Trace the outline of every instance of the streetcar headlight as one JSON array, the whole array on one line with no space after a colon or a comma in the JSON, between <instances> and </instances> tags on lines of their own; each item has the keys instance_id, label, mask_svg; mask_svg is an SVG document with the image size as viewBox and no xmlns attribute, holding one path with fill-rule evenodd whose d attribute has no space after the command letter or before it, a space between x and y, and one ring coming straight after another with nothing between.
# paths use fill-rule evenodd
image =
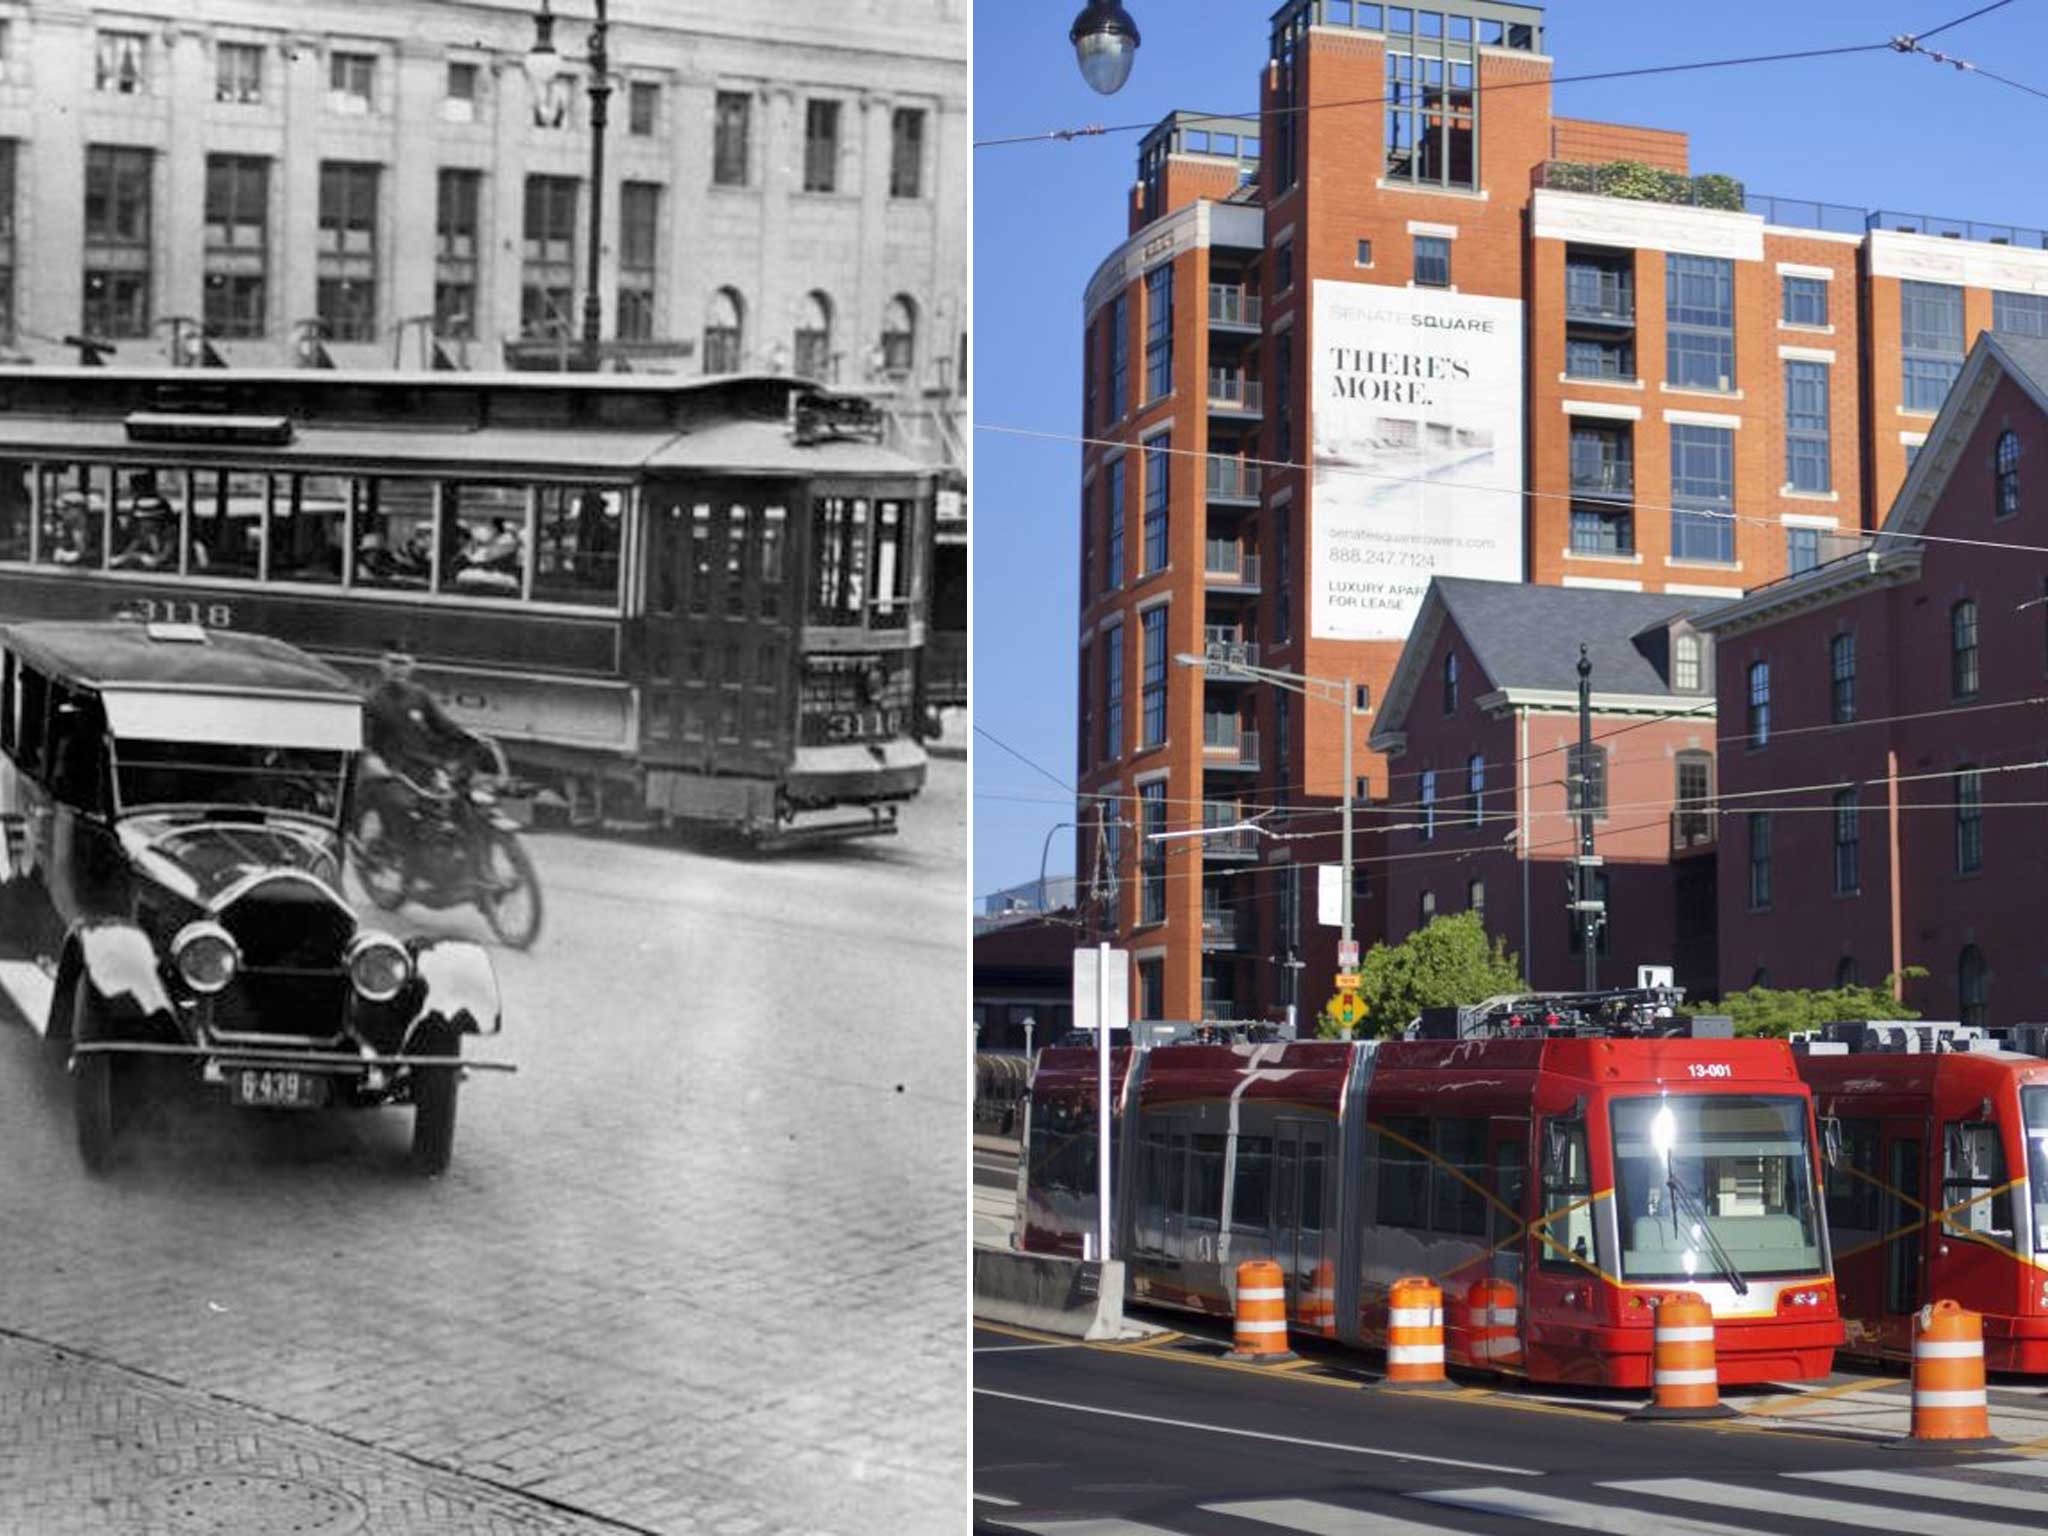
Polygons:
<instances>
[{"instance_id":1,"label":"streetcar headlight","mask_svg":"<svg viewBox=\"0 0 2048 1536\"><path fill-rule=\"evenodd\" d=\"M218 924L210 921L197 921L184 926L172 941L172 957L181 977L195 992L208 995L220 992L234 979L240 964L239 948L230 934Z\"/></svg>"},{"instance_id":2,"label":"streetcar headlight","mask_svg":"<svg viewBox=\"0 0 2048 1536\"><path fill-rule=\"evenodd\" d=\"M411 959L404 947L388 935L371 930L359 934L349 947L346 965L351 982L360 995L372 1002L389 1001L401 991L412 975Z\"/></svg>"}]
</instances>

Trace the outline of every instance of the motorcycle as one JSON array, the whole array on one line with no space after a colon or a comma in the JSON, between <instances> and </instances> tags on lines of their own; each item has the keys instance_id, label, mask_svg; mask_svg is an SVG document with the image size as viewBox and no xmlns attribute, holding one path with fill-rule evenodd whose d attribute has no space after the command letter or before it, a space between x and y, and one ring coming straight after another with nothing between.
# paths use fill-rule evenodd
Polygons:
<instances>
[{"instance_id":1,"label":"motorcycle","mask_svg":"<svg viewBox=\"0 0 2048 1536\"><path fill-rule=\"evenodd\" d=\"M440 771L429 784L392 769L361 784L349 845L357 877L374 904L388 912L410 902L436 910L474 902L501 943L522 950L534 943L542 926L543 904L537 873L518 836L519 824L500 807L496 787L507 779L502 756L491 743L498 770L492 777Z\"/></svg>"}]
</instances>

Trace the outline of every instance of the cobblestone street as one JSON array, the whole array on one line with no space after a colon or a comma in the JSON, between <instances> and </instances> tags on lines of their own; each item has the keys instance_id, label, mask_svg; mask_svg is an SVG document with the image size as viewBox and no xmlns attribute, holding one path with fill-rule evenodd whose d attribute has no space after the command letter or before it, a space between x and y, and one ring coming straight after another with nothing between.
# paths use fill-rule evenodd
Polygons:
<instances>
[{"instance_id":1,"label":"cobblestone street","mask_svg":"<svg viewBox=\"0 0 2048 1536\"><path fill-rule=\"evenodd\" d=\"M651 841L540 834L530 840L549 902L547 929L530 954L496 952L508 1022L477 1054L518 1062L518 1075L476 1074L465 1087L451 1173L423 1183L405 1171L408 1113L253 1118L218 1106L171 1106L136 1125L110 1178L88 1179L73 1149L67 1086L29 1031L11 1022L0 1041L0 1531L286 1530L271 1501L304 1498L303 1531L947 1532L961 1521L967 1416L963 1238L967 1080L956 1045L964 984L964 771L943 759L896 840L753 860ZM179 1498L273 1511L244 1525L179 1525ZM426 915L418 925L483 936L472 914Z\"/></svg>"}]
</instances>

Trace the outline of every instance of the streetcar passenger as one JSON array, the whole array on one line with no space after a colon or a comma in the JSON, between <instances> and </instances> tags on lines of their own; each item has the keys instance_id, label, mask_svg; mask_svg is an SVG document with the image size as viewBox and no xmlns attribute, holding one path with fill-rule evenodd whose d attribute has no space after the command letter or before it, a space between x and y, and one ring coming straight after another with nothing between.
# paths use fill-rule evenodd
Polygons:
<instances>
[{"instance_id":1,"label":"streetcar passenger","mask_svg":"<svg viewBox=\"0 0 2048 1536\"><path fill-rule=\"evenodd\" d=\"M61 494L56 507L56 521L53 527L51 561L60 565L88 565L94 563L96 541L93 537L91 508L85 493L74 490Z\"/></svg>"},{"instance_id":2,"label":"streetcar passenger","mask_svg":"<svg viewBox=\"0 0 2048 1536\"><path fill-rule=\"evenodd\" d=\"M154 570L175 564L176 556L170 506L160 497L152 493L137 500L125 530L126 542L110 561L110 567Z\"/></svg>"}]
</instances>

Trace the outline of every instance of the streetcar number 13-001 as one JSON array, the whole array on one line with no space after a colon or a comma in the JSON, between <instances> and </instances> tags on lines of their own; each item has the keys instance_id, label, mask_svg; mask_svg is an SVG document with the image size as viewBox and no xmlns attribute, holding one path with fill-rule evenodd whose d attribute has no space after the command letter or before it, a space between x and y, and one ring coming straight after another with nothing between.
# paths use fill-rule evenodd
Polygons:
<instances>
[{"instance_id":1,"label":"streetcar number 13-001","mask_svg":"<svg viewBox=\"0 0 2048 1536\"><path fill-rule=\"evenodd\" d=\"M1733 1078L1732 1067L1729 1063L1693 1063L1688 1066L1689 1075L1693 1078Z\"/></svg>"}]
</instances>

